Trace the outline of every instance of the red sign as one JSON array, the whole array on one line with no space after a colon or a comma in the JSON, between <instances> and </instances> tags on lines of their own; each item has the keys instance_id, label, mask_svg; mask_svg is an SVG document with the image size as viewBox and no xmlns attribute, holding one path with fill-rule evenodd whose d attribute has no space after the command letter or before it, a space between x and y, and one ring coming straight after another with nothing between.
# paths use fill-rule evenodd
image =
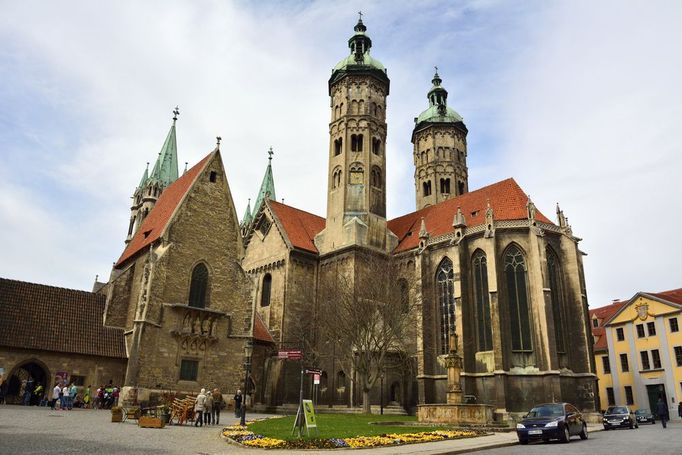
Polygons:
<instances>
[{"instance_id":1,"label":"red sign","mask_svg":"<svg viewBox=\"0 0 682 455\"><path fill-rule=\"evenodd\" d=\"M278 359L295 360L301 360L303 356L302 351L300 350L285 350L281 351L278 351Z\"/></svg>"}]
</instances>

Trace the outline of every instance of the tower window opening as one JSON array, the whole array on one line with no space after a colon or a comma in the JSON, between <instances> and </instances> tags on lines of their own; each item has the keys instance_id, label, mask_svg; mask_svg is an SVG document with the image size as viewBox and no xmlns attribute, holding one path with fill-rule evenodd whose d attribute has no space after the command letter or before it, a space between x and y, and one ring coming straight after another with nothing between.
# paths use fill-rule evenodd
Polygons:
<instances>
[{"instance_id":1,"label":"tower window opening","mask_svg":"<svg viewBox=\"0 0 682 455\"><path fill-rule=\"evenodd\" d=\"M382 174L381 170L377 167L376 166L372 168L371 177L371 185L376 188L382 188Z\"/></svg>"},{"instance_id":2,"label":"tower window opening","mask_svg":"<svg viewBox=\"0 0 682 455\"><path fill-rule=\"evenodd\" d=\"M377 138L373 138L372 141L372 151L375 155L379 155L380 153L381 144L381 140Z\"/></svg>"},{"instance_id":3,"label":"tower window opening","mask_svg":"<svg viewBox=\"0 0 682 455\"><path fill-rule=\"evenodd\" d=\"M424 196L428 196L431 195L431 190L432 192L431 185L431 181L426 181L428 182L423 182L423 194Z\"/></svg>"},{"instance_id":4,"label":"tower window opening","mask_svg":"<svg viewBox=\"0 0 682 455\"><path fill-rule=\"evenodd\" d=\"M133 228L135 223L136 217L132 216L134 217L131 217L130 222L128 234L128 236L131 236L132 234Z\"/></svg>"},{"instance_id":5,"label":"tower window opening","mask_svg":"<svg viewBox=\"0 0 682 455\"><path fill-rule=\"evenodd\" d=\"M442 194L450 194L450 179L448 178L441 178L440 181L440 190Z\"/></svg>"},{"instance_id":6,"label":"tower window opening","mask_svg":"<svg viewBox=\"0 0 682 455\"><path fill-rule=\"evenodd\" d=\"M458 190L459 190L458 194L460 195L465 193L465 185L463 181L458 181Z\"/></svg>"},{"instance_id":7,"label":"tower window opening","mask_svg":"<svg viewBox=\"0 0 682 455\"><path fill-rule=\"evenodd\" d=\"M363 135L359 134L361 135L351 135L351 150L357 152L361 152L363 149Z\"/></svg>"},{"instance_id":8,"label":"tower window opening","mask_svg":"<svg viewBox=\"0 0 682 455\"><path fill-rule=\"evenodd\" d=\"M334 156L337 156L341 154L342 148L342 138L339 138L334 141Z\"/></svg>"},{"instance_id":9,"label":"tower window opening","mask_svg":"<svg viewBox=\"0 0 682 455\"><path fill-rule=\"evenodd\" d=\"M215 171L211 171L209 177L209 179L211 183L215 183L217 178L217 172Z\"/></svg>"}]
</instances>

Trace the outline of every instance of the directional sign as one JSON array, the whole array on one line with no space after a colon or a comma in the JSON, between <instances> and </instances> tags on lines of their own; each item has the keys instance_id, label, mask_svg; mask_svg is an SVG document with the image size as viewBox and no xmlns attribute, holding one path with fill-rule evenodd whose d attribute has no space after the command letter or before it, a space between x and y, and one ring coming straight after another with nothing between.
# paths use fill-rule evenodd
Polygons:
<instances>
[{"instance_id":1,"label":"directional sign","mask_svg":"<svg viewBox=\"0 0 682 455\"><path fill-rule=\"evenodd\" d=\"M300 350L281 350L283 351L278 351L278 359L295 360L301 360L303 356L302 351Z\"/></svg>"},{"instance_id":2,"label":"directional sign","mask_svg":"<svg viewBox=\"0 0 682 455\"><path fill-rule=\"evenodd\" d=\"M320 375L322 372L322 370L317 368L316 368L309 367L305 368L305 374L307 374Z\"/></svg>"}]
</instances>

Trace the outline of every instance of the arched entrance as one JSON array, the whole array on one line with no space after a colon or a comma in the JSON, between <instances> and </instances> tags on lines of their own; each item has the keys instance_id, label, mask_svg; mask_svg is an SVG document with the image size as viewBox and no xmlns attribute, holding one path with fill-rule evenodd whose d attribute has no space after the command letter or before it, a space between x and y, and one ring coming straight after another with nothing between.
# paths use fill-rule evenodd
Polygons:
<instances>
[{"instance_id":1,"label":"arched entrance","mask_svg":"<svg viewBox=\"0 0 682 455\"><path fill-rule=\"evenodd\" d=\"M396 381L391 384L390 388L389 401L392 404L399 404L402 402L401 389L400 382Z\"/></svg>"},{"instance_id":2,"label":"arched entrance","mask_svg":"<svg viewBox=\"0 0 682 455\"><path fill-rule=\"evenodd\" d=\"M47 368L43 363L36 359L31 359L18 364L8 376L6 381L5 398L7 403L14 404L20 404L22 401L23 393L30 377L33 379L33 389L42 384L43 396L47 395L49 391L49 372ZM31 400L31 404L35 405L39 404L39 397L32 394Z\"/></svg>"}]
</instances>

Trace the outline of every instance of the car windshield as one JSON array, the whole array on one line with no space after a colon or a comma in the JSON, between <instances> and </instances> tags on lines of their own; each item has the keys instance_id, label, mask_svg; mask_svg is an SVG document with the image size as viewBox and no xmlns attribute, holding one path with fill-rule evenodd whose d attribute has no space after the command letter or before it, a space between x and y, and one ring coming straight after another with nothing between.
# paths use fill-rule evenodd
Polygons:
<instances>
[{"instance_id":1,"label":"car windshield","mask_svg":"<svg viewBox=\"0 0 682 455\"><path fill-rule=\"evenodd\" d=\"M606 412L606 414L628 414L628 412L627 408L623 407L619 407L615 406L617 407L609 407Z\"/></svg>"},{"instance_id":2,"label":"car windshield","mask_svg":"<svg viewBox=\"0 0 682 455\"><path fill-rule=\"evenodd\" d=\"M559 404L554 404L550 405L544 405L535 407L531 409L527 416L528 417L558 417L564 415L563 405Z\"/></svg>"},{"instance_id":3,"label":"car windshield","mask_svg":"<svg viewBox=\"0 0 682 455\"><path fill-rule=\"evenodd\" d=\"M650 413L649 409L640 409L636 411L637 416L638 415L643 415L650 414Z\"/></svg>"}]
</instances>

